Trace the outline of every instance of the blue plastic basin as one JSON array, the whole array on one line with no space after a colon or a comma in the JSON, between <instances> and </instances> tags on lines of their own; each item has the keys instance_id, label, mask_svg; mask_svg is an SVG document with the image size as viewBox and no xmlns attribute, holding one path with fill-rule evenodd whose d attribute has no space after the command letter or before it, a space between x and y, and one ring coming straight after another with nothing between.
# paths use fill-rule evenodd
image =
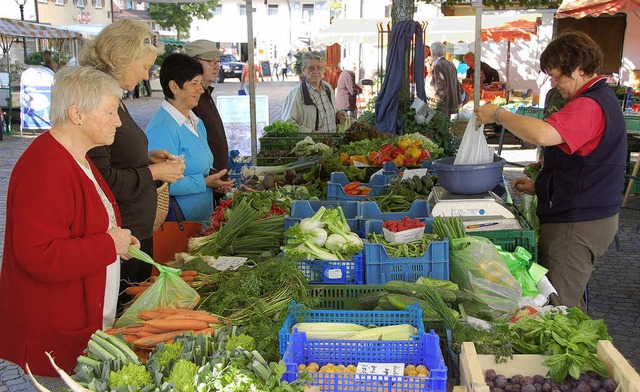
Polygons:
<instances>
[{"instance_id":1,"label":"blue plastic basin","mask_svg":"<svg viewBox=\"0 0 640 392\"><path fill-rule=\"evenodd\" d=\"M449 157L436 160L433 164L437 174L439 184L446 190L452 193L459 194L475 194L487 192L495 187L498 183L502 175L502 171L505 161L498 156L494 156L494 162L486 164L474 164L454 165L455 157Z\"/></svg>"}]
</instances>

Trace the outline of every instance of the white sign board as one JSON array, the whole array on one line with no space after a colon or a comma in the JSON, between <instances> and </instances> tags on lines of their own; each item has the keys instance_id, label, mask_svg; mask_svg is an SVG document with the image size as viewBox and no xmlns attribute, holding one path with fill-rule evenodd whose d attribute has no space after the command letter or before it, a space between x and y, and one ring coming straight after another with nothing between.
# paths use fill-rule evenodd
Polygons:
<instances>
[{"instance_id":1,"label":"white sign board","mask_svg":"<svg viewBox=\"0 0 640 392\"><path fill-rule=\"evenodd\" d=\"M21 131L25 129L49 129L51 126L49 116L50 109L51 89L54 77L54 73L50 69L43 67L32 67L23 72L21 76L20 89L21 117L21 123L20 127Z\"/></svg>"},{"instance_id":2,"label":"white sign board","mask_svg":"<svg viewBox=\"0 0 640 392\"><path fill-rule=\"evenodd\" d=\"M225 128L225 132L230 150L238 150L241 156L250 156L252 152L251 149L251 138L250 117L249 96L218 96L216 100L216 104ZM256 130L258 139L262 136L264 127L269 124L269 107L268 96L264 95L259 95L255 97L256 101Z\"/></svg>"}]
</instances>

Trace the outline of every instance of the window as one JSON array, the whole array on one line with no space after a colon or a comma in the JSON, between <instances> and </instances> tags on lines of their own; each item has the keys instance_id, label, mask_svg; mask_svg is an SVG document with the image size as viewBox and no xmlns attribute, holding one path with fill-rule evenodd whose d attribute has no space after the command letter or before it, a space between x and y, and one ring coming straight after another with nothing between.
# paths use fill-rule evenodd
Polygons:
<instances>
[{"instance_id":1,"label":"window","mask_svg":"<svg viewBox=\"0 0 640 392\"><path fill-rule=\"evenodd\" d=\"M222 15L222 5L218 4L215 8L213 13L215 14L213 15Z\"/></svg>"},{"instance_id":2,"label":"window","mask_svg":"<svg viewBox=\"0 0 640 392\"><path fill-rule=\"evenodd\" d=\"M241 16L245 16L246 14L247 8L246 10L246 5L240 5L239 12Z\"/></svg>"},{"instance_id":3,"label":"window","mask_svg":"<svg viewBox=\"0 0 640 392\"><path fill-rule=\"evenodd\" d=\"M103 0L95 0L95 8L98 9L103 8Z\"/></svg>"},{"instance_id":4,"label":"window","mask_svg":"<svg viewBox=\"0 0 640 392\"><path fill-rule=\"evenodd\" d=\"M134 7L133 1L127 1L126 4L126 9L130 10L135 8Z\"/></svg>"},{"instance_id":5,"label":"window","mask_svg":"<svg viewBox=\"0 0 640 392\"><path fill-rule=\"evenodd\" d=\"M278 7L280 7L276 4L269 4L268 7L268 16L277 16L278 14Z\"/></svg>"},{"instance_id":6,"label":"window","mask_svg":"<svg viewBox=\"0 0 640 392\"><path fill-rule=\"evenodd\" d=\"M314 10L314 4L303 4L302 7L302 22L305 23L310 23L313 16Z\"/></svg>"},{"instance_id":7,"label":"window","mask_svg":"<svg viewBox=\"0 0 640 392\"><path fill-rule=\"evenodd\" d=\"M48 0L37 0L38 3L48 3Z\"/></svg>"},{"instance_id":8,"label":"window","mask_svg":"<svg viewBox=\"0 0 640 392\"><path fill-rule=\"evenodd\" d=\"M58 5L65 5L65 0L55 0L55 4Z\"/></svg>"},{"instance_id":9,"label":"window","mask_svg":"<svg viewBox=\"0 0 640 392\"><path fill-rule=\"evenodd\" d=\"M76 6L80 8L84 8L85 6L85 0L76 0Z\"/></svg>"}]
</instances>

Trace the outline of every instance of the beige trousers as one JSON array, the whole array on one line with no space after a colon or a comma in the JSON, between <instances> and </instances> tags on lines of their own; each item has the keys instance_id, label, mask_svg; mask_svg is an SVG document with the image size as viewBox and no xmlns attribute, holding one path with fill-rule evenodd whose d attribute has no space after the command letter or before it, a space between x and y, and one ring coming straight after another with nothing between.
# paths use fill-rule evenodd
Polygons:
<instances>
[{"instance_id":1,"label":"beige trousers","mask_svg":"<svg viewBox=\"0 0 640 392\"><path fill-rule=\"evenodd\" d=\"M548 278L556 289L562 305L573 306L578 306L585 310L584 292L594 267L595 262L610 246L618 229L619 215L593 221L565 223L551 223L541 224L539 234L538 260L539 264L549 269Z\"/></svg>"}]
</instances>

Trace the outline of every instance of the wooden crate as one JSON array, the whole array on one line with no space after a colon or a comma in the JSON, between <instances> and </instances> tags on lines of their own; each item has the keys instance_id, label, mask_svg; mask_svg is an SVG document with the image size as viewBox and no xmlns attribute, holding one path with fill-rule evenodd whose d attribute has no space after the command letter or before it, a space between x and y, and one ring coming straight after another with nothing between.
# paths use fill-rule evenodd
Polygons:
<instances>
[{"instance_id":1,"label":"wooden crate","mask_svg":"<svg viewBox=\"0 0 640 392\"><path fill-rule=\"evenodd\" d=\"M549 357L544 355L514 355L512 359L504 363L496 363L494 355L478 355L472 342L464 342L461 348L460 361L460 377L461 385L466 388L468 392L490 392L490 388L486 384L484 380L485 371L490 368L495 370L497 374L502 374L508 377L518 374L527 375L546 374L548 369L541 364ZM597 347L597 355L606 365L612 378L619 384L618 392L640 392L640 376L627 361L617 350L610 341L599 341Z\"/></svg>"}]
</instances>

